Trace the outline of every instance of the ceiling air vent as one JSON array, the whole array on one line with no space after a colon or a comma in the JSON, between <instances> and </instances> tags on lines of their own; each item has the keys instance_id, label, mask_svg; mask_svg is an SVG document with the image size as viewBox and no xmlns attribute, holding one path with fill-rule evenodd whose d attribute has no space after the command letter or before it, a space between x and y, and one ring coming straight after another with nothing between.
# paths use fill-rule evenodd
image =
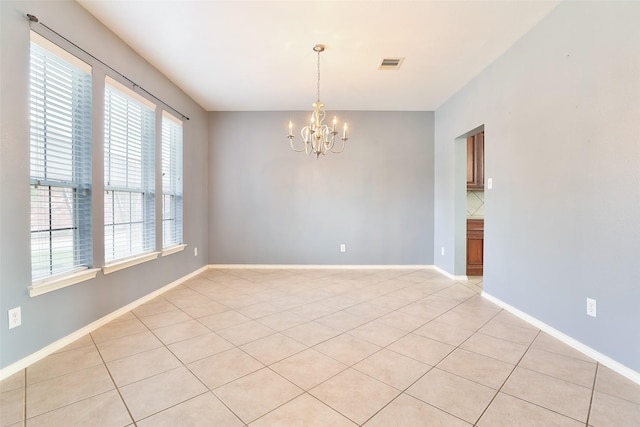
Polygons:
<instances>
[{"instance_id":1,"label":"ceiling air vent","mask_svg":"<svg viewBox=\"0 0 640 427\"><path fill-rule=\"evenodd\" d=\"M404 58L383 58L380 64L379 69L380 70L398 70L403 61Z\"/></svg>"}]
</instances>

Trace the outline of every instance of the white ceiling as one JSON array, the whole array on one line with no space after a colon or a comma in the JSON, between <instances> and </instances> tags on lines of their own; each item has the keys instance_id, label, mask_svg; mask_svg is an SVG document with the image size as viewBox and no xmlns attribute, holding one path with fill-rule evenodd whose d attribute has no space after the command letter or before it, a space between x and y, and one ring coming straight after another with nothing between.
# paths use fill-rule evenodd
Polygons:
<instances>
[{"instance_id":1,"label":"white ceiling","mask_svg":"<svg viewBox=\"0 0 640 427\"><path fill-rule=\"evenodd\" d=\"M209 111L309 110L316 97L316 54L312 49L315 44L324 43L327 49L321 56L321 99L329 110L371 110L420 111L436 109L512 45L557 5L559 1L534 0L488 1L483 0L343 1L304 0L292 1L219 1L77 0L81 5ZM378 67L383 57L405 57L398 71L380 71Z\"/></svg>"}]
</instances>

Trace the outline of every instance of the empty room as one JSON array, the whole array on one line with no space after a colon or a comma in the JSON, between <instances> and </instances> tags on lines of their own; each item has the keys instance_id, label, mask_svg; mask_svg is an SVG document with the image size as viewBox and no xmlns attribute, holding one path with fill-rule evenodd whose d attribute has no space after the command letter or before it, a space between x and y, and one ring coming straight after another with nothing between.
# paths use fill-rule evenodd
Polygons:
<instances>
[{"instance_id":1,"label":"empty room","mask_svg":"<svg viewBox=\"0 0 640 427\"><path fill-rule=\"evenodd\" d=\"M0 14L0 427L37 426L499 426L640 427L640 262L640 25L640 1L455 0L307 1L2 0Z\"/></svg>"}]
</instances>

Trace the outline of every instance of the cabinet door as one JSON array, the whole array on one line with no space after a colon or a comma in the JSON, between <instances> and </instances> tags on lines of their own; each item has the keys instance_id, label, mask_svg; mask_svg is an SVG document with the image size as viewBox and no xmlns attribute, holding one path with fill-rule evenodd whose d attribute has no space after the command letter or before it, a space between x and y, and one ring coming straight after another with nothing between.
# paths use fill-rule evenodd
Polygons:
<instances>
[{"instance_id":1,"label":"cabinet door","mask_svg":"<svg viewBox=\"0 0 640 427\"><path fill-rule=\"evenodd\" d=\"M472 276L478 276L483 275L483 258L484 236L484 220L480 219L471 219L467 221L467 275Z\"/></svg>"},{"instance_id":2,"label":"cabinet door","mask_svg":"<svg viewBox=\"0 0 640 427\"><path fill-rule=\"evenodd\" d=\"M467 137L467 188L470 189L476 185L475 179L476 175L475 154L475 140L474 136Z\"/></svg>"},{"instance_id":3,"label":"cabinet door","mask_svg":"<svg viewBox=\"0 0 640 427\"><path fill-rule=\"evenodd\" d=\"M479 189L484 190L484 131L475 135L476 176L476 183Z\"/></svg>"},{"instance_id":4,"label":"cabinet door","mask_svg":"<svg viewBox=\"0 0 640 427\"><path fill-rule=\"evenodd\" d=\"M467 239L467 275L478 276L483 274L483 237L481 234L479 235L470 234Z\"/></svg>"},{"instance_id":5,"label":"cabinet door","mask_svg":"<svg viewBox=\"0 0 640 427\"><path fill-rule=\"evenodd\" d=\"M484 190L484 131L467 138L467 190Z\"/></svg>"}]
</instances>

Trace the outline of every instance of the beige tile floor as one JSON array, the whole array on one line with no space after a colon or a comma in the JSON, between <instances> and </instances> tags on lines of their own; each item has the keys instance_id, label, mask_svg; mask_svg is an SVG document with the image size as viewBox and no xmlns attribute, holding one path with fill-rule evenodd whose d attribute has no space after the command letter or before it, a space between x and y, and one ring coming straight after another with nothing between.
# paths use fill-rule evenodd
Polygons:
<instances>
[{"instance_id":1,"label":"beige tile floor","mask_svg":"<svg viewBox=\"0 0 640 427\"><path fill-rule=\"evenodd\" d=\"M337 426L549 426L640 427L640 387L480 297L481 280L455 282L431 270L221 270L211 269L128 313L0 383L1 397L0 426Z\"/></svg>"}]
</instances>

